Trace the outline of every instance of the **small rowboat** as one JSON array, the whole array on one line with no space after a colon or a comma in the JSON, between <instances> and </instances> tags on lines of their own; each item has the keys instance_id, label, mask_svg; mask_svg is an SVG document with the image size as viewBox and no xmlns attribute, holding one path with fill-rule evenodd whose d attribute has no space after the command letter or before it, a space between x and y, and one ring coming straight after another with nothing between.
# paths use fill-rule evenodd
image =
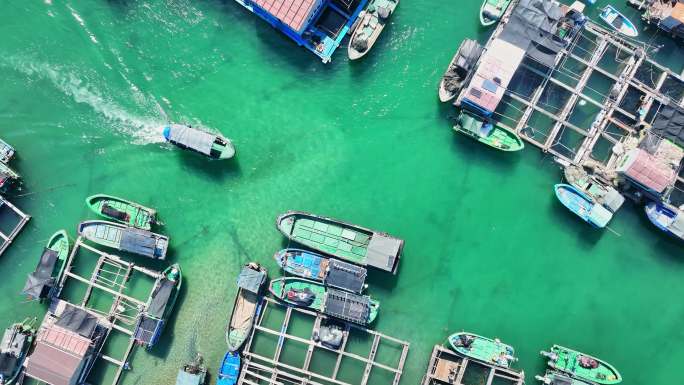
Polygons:
<instances>
[{"instance_id":1,"label":"small rowboat","mask_svg":"<svg viewBox=\"0 0 684 385\"><path fill-rule=\"evenodd\" d=\"M349 41L348 48L348 55L351 60L359 59L367 54L373 46L399 3L399 0L371 0L366 9L360 14L355 28Z\"/></svg>"},{"instance_id":2,"label":"small rowboat","mask_svg":"<svg viewBox=\"0 0 684 385\"><path fill-rule=\"evenodd\" d=\"M172 312L182 284L182 273L179 264L173 264L162 272L156 282L149 300L145 307L145 311L140 317L136 326L133 337L136 343L148 349L155 345L158 341L166 323Z\"/></svg>"},{"instance_id":3,"label":"small rowboat","mask_svg":"<svg viewBox=\"0 0 684 385\"><path fill-rule=\"evenodd\" d=\"M95 243L104 246L154 259L165 259L168 247L169 238L166 236L112 222L94 220L81 222L78 227L78 234Z\"/></svg>"},{"instance_id":4,"label":"small rowboat","mask_svg":"<svg viewBox=\"0 0 684 385\"><path fill-rule=\"evenodd\" d=\"M611 5L606 5L608 6L604 7L599 17L613 29L622 34L629 37L638 37L638 31L634 24L630 20Z\"/></svg>"},{"instance_id":5,"label":"small rowboat","mask_svg":"<svg viewBox=\"0 0 684 385\"><path fill-rule=\"evenodd\" d=\"M238 379L239 373L240 373L241 361L239 354L235 352L227 352L224 356L220 369L219 369L217 385L235 385Z\"/></svg>"},{"instance_id":6,"label":"small rowboat","mask_svg":"<svg viewBox=\"0 0 684 385\"><path fill-rule=\"evenodd\" d=\"M241 347L249 336L253 327L254 323L260 312L260 306L263 287L267 279L267 271L258 264L253 262L246 265L242 270L237 280L238 290L235 301L226 332L226 340L229 352L237 352Z\"/></svg>"},{"instance_id":7,"label":"small rowboat","mask_svg":"<svg viewBox=\"0 0 684 385\"><path fill-rule=\"evenodd\" d=\"M327 288L318 282L300 278L289 277L273 279L269 286L269 291L278 299L291 305L307 308L347 322L351 322L365 326L373 322L377 316L380 303L368 297L331 288Z\"/></svg>"},{"instance_id":8,"label":"small rowboat","mask_svg":"<svg viewBox=\"0 0 684 385\"><path fill-rule=\"evenodd\" d=\"M496 23L503 15L510 4L512 0L484 0L481 7L480 12L480 21L482 26L490 26Z\"/></svg>"},{"instance_id":9,"label":"small rowboat","mask_svg":"<svg viewBox=\"0 0 684 385\"><path fill-rule=\"evenodd\" d=\"M645 211L649 220L657 227L663 231L681 240L684 240L684 212L666 204L651 202L645 206Z\"/></svg>"},{"instance_id":10,"label":"small rowboat","mask_svg":"<svg viewBox=\"0 0 684 385\"><path fill-rule=\"evenodd\" d=\"M279 266L287 273L304 278L323 282L324 285L360 294L365 288L365 280L367 276L367 271L365 268L342 261L328 258L314 252L298 249L289 248L277 252L274 257Z\"/></svg>"},{"instance_id":11,"label":"small rowboat","mask_svg":"<svg viewBox=\"0 0 684 385\"><path fill-rule=\"evenodd\" d=\"M474 66L483 52L483 48L477 41L469 39L464 39L449 65L439 84L439 98L441 102L447 102L453 99L463 87L471 72Z\"/></svg>"},{"instance_id":12,"label":"small rowboat","mask_svg":"<svg viewBox=\"0 0 684 385\"><path fill-rule=\"evenodd\" d=\"M518 360L514 356L514 350L512 346L503 343L497 339L493 340L489 338L470 333L461 332L450 335L448 339L452 349L458 353L471 358L489 364L493 364L505 368L509 368L512 361Z\"/></svg>"},{"instance_id":13,"label":"small rowboat","mask_svg":"<svg viewBox=\"0 0 684 385\"><path fill-rule=\"evenodd\" d=\"M29 274L22 293L26 295L31 299L41 301L52 298L56 295L57 285L63 273L69 253L69 243L68 236L65 230L60 230L51 237L43 251L37 266L34 272Z\"/></svg>"},{"instance_id":14,"label":"small rowboat","mask_svg":"<svg viewBox=\"0 0 684 385\"><path fill-rule=\"evenodd\" d=\"M204 155L211 159L231 159L235 154L235 149L230 140L220 135L214 134L189 126L177 124L171 124L163 128L163 135L166 140L180 148L190 150Z\"/></svg>"},{"instance_id":15,"label":"small rowboat","mask_svg":"<svg viewBox=\"0 0 684 385\"><path fill-rule=\"evenodd\" d=\"M555 184L554 189L558 200L567 208L588 223L597 228L604 228L612 218L613 213L601 205L597 203L584 193L572 185L566 184Z\"/></svg>"},{"instance_id":16,"label":"small rowboat","mask_svg":"<svg viewBox=\"0 0 684 385\"><path fill-rule=\"evenodd\" d=\"M453 127L454 131L464 134L488 146L501 151L512 152L524 149L524 141L515 133L494 123L484 122L473 115L462 110L457 118L456 123Z\"/></svg>"},{"instance_id":17,"label":"small rowboat","mask_svg":"<svg viewBox=\"0 0 684 385\"><path fill-rule=\"evenodd\" d=\"M24 362L31 347L36 334L35 323L35 319L27 319L20 323L15 323L10 327L6 329L0 343L0 385L9 385L16 384L24 367Z\"/></svg>"},{"instance_id":18,"label":"small rowboat","mask_svg":"<svg viewBox=\"0 0 684 385\"><path fill-rule=\"evenodd\" d=\"M573 377L593 383L604 385L611 385L620 383L622 378L618 371L611 365L599 359L574 350L557 345L554 345L549 352L541 351L541 355L549 359L547 365L553 369L565 373Z\"/></svg>"},{"instance_id":19,"label":"small rowboat","mask_svg":"<svg viewBox=\"0 0 684 385\"><path fill-rule=\"evenodd\" d=\"M10 161L13 157L15 153L15 149L10 145L4 141L0 139L0 162L6 164L10 162Z\"/></svg>"},{"instance_id":20,"label":"small rowboat","mask_svg":"<svg viewBox=\"0 0 684 385\"><path fill-rule=\"evenodd\" d=\"M152 224L158 223L156 220L156 210L146 207L131 201L105 194L99 194L88 197L86 201L87 206L95 213L107 219L145 230L150 230Z\"/></svg>"}]
</instances>

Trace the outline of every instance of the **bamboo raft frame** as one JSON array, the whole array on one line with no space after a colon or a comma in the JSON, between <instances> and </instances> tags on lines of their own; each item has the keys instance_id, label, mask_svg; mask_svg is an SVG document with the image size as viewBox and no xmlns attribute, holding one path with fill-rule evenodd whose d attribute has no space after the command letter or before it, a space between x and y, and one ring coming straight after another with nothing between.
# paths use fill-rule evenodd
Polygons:
<instances>
[{"instance_id":1,"label":"bamboo raft frame","mask_svg":"<svg viewBox=\"0 0 684 385\"><path fill-rule=\"evenodd\" d=\"M680 75L650 59L643 43L625 39L616 33L603 27L588 19L586 24L567 46L556 55L554 68L547 68L547 74L523 64L530 59L526 55L518 70L523 69L542 77L541 82L529 97L521 96L510 90L513 82L509 85L504 97L493 115L499 121L499 125L516 133L525 141L541 150L545 154L551 154L559 164L599 164L608 169L615 167L619 156L612 151L607 159L598 159L592 156L594 149L601 138L614 146L629 138L638 137L636 131L618 119L618 114L635 121L639 118L633 113L625 110L620 106L629 90L636 91L642 94L642 105L646 110L646 117L651 117L650 126L655 116L653 109L656 101L659 106L671 103L684 107L684 81ZM584 128L576 126L569 121L574 109L581 100L600 109L591 127ZM550 84L570 93L559 112L550 111L539 99ZM605 96L603 101L597 101L586 93L594 90L588 84L593 74L599 74L613 82L609 90L616 90L616 97ZM554 77L556 73L568 77L574 77L562 72L563 66L570 59L584 66L582 73L576 75L576 85L568 84ZM535 138L535 128L528 124L535 113L552 120L552 127L543 138ZM601 59L614 50L617 56L627 54L626 58L616 62L621 69L618 74L614 74L600 66ZM513 0L493 33L485 45L485 50L501 34L519 0ZM679 82L682 90L681 99L674 100L663 93L662 87L669 80ZM649 66L650 70L659 72L652 87L637 78L638 70L643 66ZM581 144L573 149L562 142L566 130L571 130L581 136ZM518 118L509 117L500 111L515 105L504 100L506 96L523 106L518 110L523 114ZM684 191L684 177L681 172L684 165L680 163L676 182L668 188L667 198L674 188ZM594 46L591 51L577 46L581 38ZM464 96L465 89L458 95L454 105L459 106ZM612 125L620 130L619 134L608 132ZM585 50L589 55L583 54L577 50ZM503 119L513 123L503 123Z\"/></svg>"},{"instance_id":2,"label":"bamboo raft frame","mask_svg":"<svg viewBox=\"0 0 684 385\"><path fill-rule=\"evenodd\" d=\"M496 378L508 380L510 385L524 385L524 372L519 372L512 369L508 369L485 363L462 356L451 350L440 345L435 345L432 352L428 365L427 370L421 382L421 385L469 385L462 382L469 366L476 365L489 369L485 385L491 385Z\"/></svg>"},{"instance_id":3,"label":"bamboo raft frame","mask_svg":"<svg viewBox=\"0 0 684 385\"><path fill-rule=\"evenodd\" d=\"M2 196L0 194L0 215L2 215L2 211L6 209L11 210L13 215L19 217L19 219L14 226L10 232L6 234L0 231L0 255L2 255L11 244L14 240L19 234L31 217L23 212Z\"/></svg>"},{"instance_id":4,"label":"bamboo raft frame","mask_svg":"<svg viewBox=\"0 0 684 385\"><path fill-rule=\"evenodd\" d=\"M331 318L309 310L285 305L271 298L265 297L261 303L261 311L243 351L243 363L237 385L287 385L367 385L369 379L373 370L382 370L393 373L392 385L398 385L402 375L409 349L409 343L360 326L345 323L341 348L336 350L329 348L313 340L313 336L323 322ZM289 341L306 345L307 350L302 367L292 366L281 361L281 355L284 344ZM310 367L313 357L317 350L324 350L337 355L336 362L332 375L325 375L312 371ZM374 339L368 355L364 357L350 352L345 351L350 332L367 334ZM364 365L364 371L360 382L353 384L340 380L338 376L343 359L353 360ZM288 329L293 313L314 319L314 323L309 340L288 333ZM266 357L253 352L253 342L257 333L279 337L273 357ZM379 345L384 342L393 344L402 350L396 366L392 367L376 361L376 357ZM285 315L279 327L274 329L264 326L264 317L270 306L284 310Z\"/></svg>"}]
</instances>

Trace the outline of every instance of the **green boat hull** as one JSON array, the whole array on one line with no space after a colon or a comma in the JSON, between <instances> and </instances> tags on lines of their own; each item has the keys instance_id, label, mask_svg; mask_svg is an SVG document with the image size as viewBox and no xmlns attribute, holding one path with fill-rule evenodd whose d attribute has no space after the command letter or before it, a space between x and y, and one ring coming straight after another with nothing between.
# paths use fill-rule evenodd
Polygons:
<instances>
[{"instance_id":1,"label":"green boat hull","mask_svg":"<svg viewBox=\"0 0 684 385\"><path fill-rule=\"evenodd\" d=\"M509 368L511 362L515 360L513 347L496 340L470 333L462 332L450 335L448 341L452 349L458 353L473 359L490 364L496 365L505 368ZM467 346L462 342L465 340L471 341Z\"/></svg>"},{"instance_id":2,"label":"green boat hull","mask_svg":"<svg viewBox=\"0 0 684 385\"><path fill-rule=\"evenodd\" d=\"M501 151L511 152L519 151L524 149L524 141L518 135L511 131L498 125L494 125L490 130L483 129L483 122L477 119L473 116L467 113L461 112L458 117L453 129L457 132L464 134L488 146Z\"/></svg>"},{"instance_id":3,"label":"green boat hull","mask_svg":"<svg viewBox=\"0 0 684 385\"><path fill-rule=\"evenodd\" d=\"M47 243L47 248L56 251L58 254L57 263L53 271L52 277L54 277L56 282L60 281L64 271L69 254L70 247L68 235L66 230L59 230L51 237Z\"/></svg>"},{"instance_id":4,"label":"green boat hull","mask_svg":"<svg viewBox=\"0 0 684 385\"><path fill-rule=\"evenodd\" d=\"M155 210L127 200L120 198L104 194L97 194L87 198L86 203L90 209L98 215L111 220L134 227L146 230L150 230L153 223L156 223L156 212ZM117 216L106 213L105 206L122 213L124 217Z\"/></svg>"},{"instance_id":5,"label":"green boat hull","mask_svg":"<svg viewBox=\"0 0 684 385\"><path fill-rule=\"evenodd\" d=\"M611 365L599 359L574 350L557 345L554 345L549 353L542 352L543 355L549 358L548 366L555 370L568 374L573 377L592 382L597 384L608 385L617 384L621 382L622 378L618 371Z\"/></svg>"},{"instance_id":6,"label":"green boat hull","mask_svg":"<svg viewBox=\"0 0 684 385\"><path fill-rule=\"evenodd\" d=\"M494 24L500 20L503 15L510 4L512 0L484 0L480 9L480 21L481 25L486 27Z\"/></svg>"}]
</instances>

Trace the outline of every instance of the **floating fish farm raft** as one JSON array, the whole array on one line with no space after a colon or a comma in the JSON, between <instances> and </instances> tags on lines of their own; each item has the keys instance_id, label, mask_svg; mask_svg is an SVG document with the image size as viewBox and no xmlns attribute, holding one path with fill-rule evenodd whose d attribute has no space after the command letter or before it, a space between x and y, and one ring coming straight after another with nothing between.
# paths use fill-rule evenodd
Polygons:
<instances>
[{"instance_id":1,"label":"floating fish farm raft","mask_svg":"<svg viewBox=\"0 0 684 385\"><path fill-rule=\"evenodd\" d=\"M30 218L30 217L4 198L5 197L0 196L0 256L7 249L18 235Z\"/></svg>"},{"instance_id":2,"label":"floating fish farm raft","mask_svg":"<svg viewBox=\"0 0 684 385\"><path fill-rule=\"evenodd\" d=\"M291 384L336 385L367 385L370 379L375 383L399 384L409 348L409 343L365 328L343 323L337 324L342 332L339 348L332 348L317 341L321 325L329 325L336 322L325 316L305 309L286 306L266 296L261 303L261 311L251 335L245 346L243 353L243 363L237 385L271 384L276 385Z\"/></svg>"},{"instance_id":3,"label":"floating fish farm raft","mask_svg":"<svg viewBox=\"0 0 684 385\"><path fill-rule=\"evenodd\" d=\"M426 373L421 381L421 385L439 385L443 384L454 385L524 385L524 373L473 360L457 354L451 350L440 345L435 345L432 352L428 365Z\"/></svg>"},{"instance_id":4,"label":"floating fish farm raft","mask_svg":"<svg viewBox=\"0 0 684 385\"><path fill-rule=\"evenodd\" d=\"M628 0L627 3L642 12L642 18L646 23L655 25L660 30L674 38L684 39L684 0L680 0L674 3L671 1L664 2L660 0Z\"/></svg>"},{"instance_id":5,"label":"floating fish farm raft","mask_svg":"<svg viewBox=\"0 0 684 385\"><path fill-rule=\"evenodd\" d=\"M521 52L519 63L502 63L514 71L507 79L504 69L490 81L473 91L475 80L461 92L454 104L465 109L472 98L481 106L492 106L486 114L500 126L514 132L528 143L551 155L562 165L574 165L590 169L594 177L602 179L608 185L618 185L622 193L638 201L644 198L679 205L684 204L684 178L682 174L682 164L684 141L684 82L681 76L654 61L649 55L649 46L626 38L587 19L582 28L573 36L565 36L566 42L560 43L558 35L560 18L568 12L569 6L536 0L514 0L485 46L479 65L489 49L503 43L516 46ZM497 84L497 76L503 76L505 84ZM492 101L486 98L489 89ZM497 68L488 71L496 74Z\"/></svg>"},{"instance_id":6,"label":"floating fish farm raft","mask_svg":"<svg viewBox=\"0 0 684 385\"><path fill-rule=\"evenodd\" d=\"M333 53L339 46L345 35L349 32L368 0L235 0L240 4L295 41L298 45L303 46L318 56L325 63L330 62Z\"/></svg>"},{"instance_id":7,"label":"floating fish farm raft","mask_svg":"<svg viewBox=\"0 0 684 385\"><path fill-rule=\"evenodd\" d=\"M83 243L83 238L79 237L66 263L65 271L59 284L59 298L64 293L66 284L80 284L76 291L84 294L80 302L68 302L62 299L53 299L38 333L36 347L27 359L26 376L45 383L56 384L85 383L93 367L99 358L116 366L116 370L112 384L117 384L128 365L129 357L136 345L134 335L137 322L147 309L149 300L141 300L130 295L128 285L131 280L141 278L140 273L154 282L161 277L161 273L141 267L115 256L100 251ZM105 354L104 344L114 330L121 333L130 340L120 359ZM83 248L82 252L95 254L97 261L94 269L88 278L76 273L76 256Z\"/></svg>"}]
</instances>

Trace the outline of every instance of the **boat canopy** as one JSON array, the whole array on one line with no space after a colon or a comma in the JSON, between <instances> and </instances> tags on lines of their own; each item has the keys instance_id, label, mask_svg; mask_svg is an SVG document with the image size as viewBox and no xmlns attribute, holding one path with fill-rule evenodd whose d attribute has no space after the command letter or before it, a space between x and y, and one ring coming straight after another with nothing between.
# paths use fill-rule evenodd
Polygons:
<instances>
[{"instance_id":1,"label":"boat canopy","mask_svg":"<svg viewBox=\"0 0 684 385\"><path fill-rule=\"evenodd\" d=\"M612 212L616 212L621 207L625 200L624 196L620 194L617 190L611 187L606 187L606 194L601 198L602 204Z\"/></svg>"},{"instance_id":2,"label":"boat canopy","mask_svg":"<svg viewBox=\"0 0 684 385\"><path fill-rule=\"evenodd\" d=\"M370 312L370 297L350 293L340 290L327 288L323 312L328 315L348 321L364 325L368 323Z\"/></svg>"},{"instance_id":3,"label":"boat canopy","mask_svg":"<svg viewBox=\"0 0 684 385\"><path fill-rule=\"evenodd\" d=\"M161 318L163 315L167 305L176 287L177 282L170 280L166 278L162 278L160 283L152 294L148 308L146 313L151 316L157 318Z\"/></svg>"},{"instance_id":4,"label":"boat canopy","mask_svg":"<svg viewBox=\"0 0 684 385\"><path fill-rule=\"evenodd\" d=\"M351 291L359 294L364 288L365 281L367 276L367 271L365 268L331 258L328 265L328 272L324 283L328 286Z\"/></svg>"},{"instance_id":5,"label":"boat canopy","mask_svg":"<svg viewBox=\"0 0 684 385\"><path fill-rule=\"evenodd\" d=\"M589 211L587 219L592 223L601 228L605 227L610 221L612 219L613 213L601 205L599 204L593 204L591 210Z\"/></svg>"},{"instance_id":6,"label":"boat canopy","mask_svg":"<svg viewBox=\"0 0 684 385\"><path fill-rule=\"evenodd\" d=\"M29 274L22 293L34 298L41 298L48 294L45 291L54 285L54 280L52 274L58 258L58 253L51 249L45 248L37 266L34 272Z\"/></svg>"},{"instance_id":7,"label":"boat canopy","mask_svg":"<svg viewBox=\"0 0 684 385\"><path fill-rule=\"evenodd\" d=\"M94 333L97 326L97 318L85 311L72 305L67 305L61 314L55 325L78 334L87 338L91 337Z\"/></svg>"},{"instance_id":8,"label":"boat canopy","mask_svg":"<svg viewBox=\"0 0 684 385\"><path fill-rule=\"evenodd\" d=\"M179 370L176 381L176 385L201 385L202 373L197 373L195 374L189 373L184 370Z\"/></svg>"},{"instance_id":9,"label":"boat canopy","mask_svg":"<svg viewBox=\"0 0 684 385\"><path fill-rule=\"evenodd\" d=\"M143 314L135 330L134 336L135 340L145 345L150 346L154 345L160 334L164 323L164 321L156 318L152 318Z\"/></svg>"},{"instance_id":10,"label":"boat canopy","mask_svg":"<svg viewBox=\"0 0 684 385\"><path fill-rule=\"evenodd\" d=\"M169 126L171 128L167 139L180 145L185 146L208 156L211 155L211 148L217 136L188 126L173 124Z\"/></svg>"},{"instance_id":11,"label":"boat canopy","mask_svg":"<svg viewBox=\"0 0 684 385\"><path fill-rule=\"evenodd\" d=\"M145 230L131 228L122 229L122 235L120 243L120 248L121 250L154 258L164 259L165 253L159 254L157 251L157 242L158 240L155 234Z\"/></svg>"},{"instance_id":12,"label":"boat canopy","mask_svg":"<svg viewBox=\"0 0 684 385\"><path fill-rule=\"evenodd\" d=\"M238 277L238 281L237 283L238 287L253 293L258 294L261 288L267 279L267 275L265 271L258 271L251 268L245 266Z\"/></svg>"},{"instance_id":13,"label":"boat canopy","mask_svg":"<svg viewBox=\"0 0 684 385\"><path fill-rule=\"evenodd\" d=\"M398 265L399 258L404 241L385 234L377 233L373 233L367 248L366 261L367 265L395 273Z\"/></svg>"}]
</instances>

